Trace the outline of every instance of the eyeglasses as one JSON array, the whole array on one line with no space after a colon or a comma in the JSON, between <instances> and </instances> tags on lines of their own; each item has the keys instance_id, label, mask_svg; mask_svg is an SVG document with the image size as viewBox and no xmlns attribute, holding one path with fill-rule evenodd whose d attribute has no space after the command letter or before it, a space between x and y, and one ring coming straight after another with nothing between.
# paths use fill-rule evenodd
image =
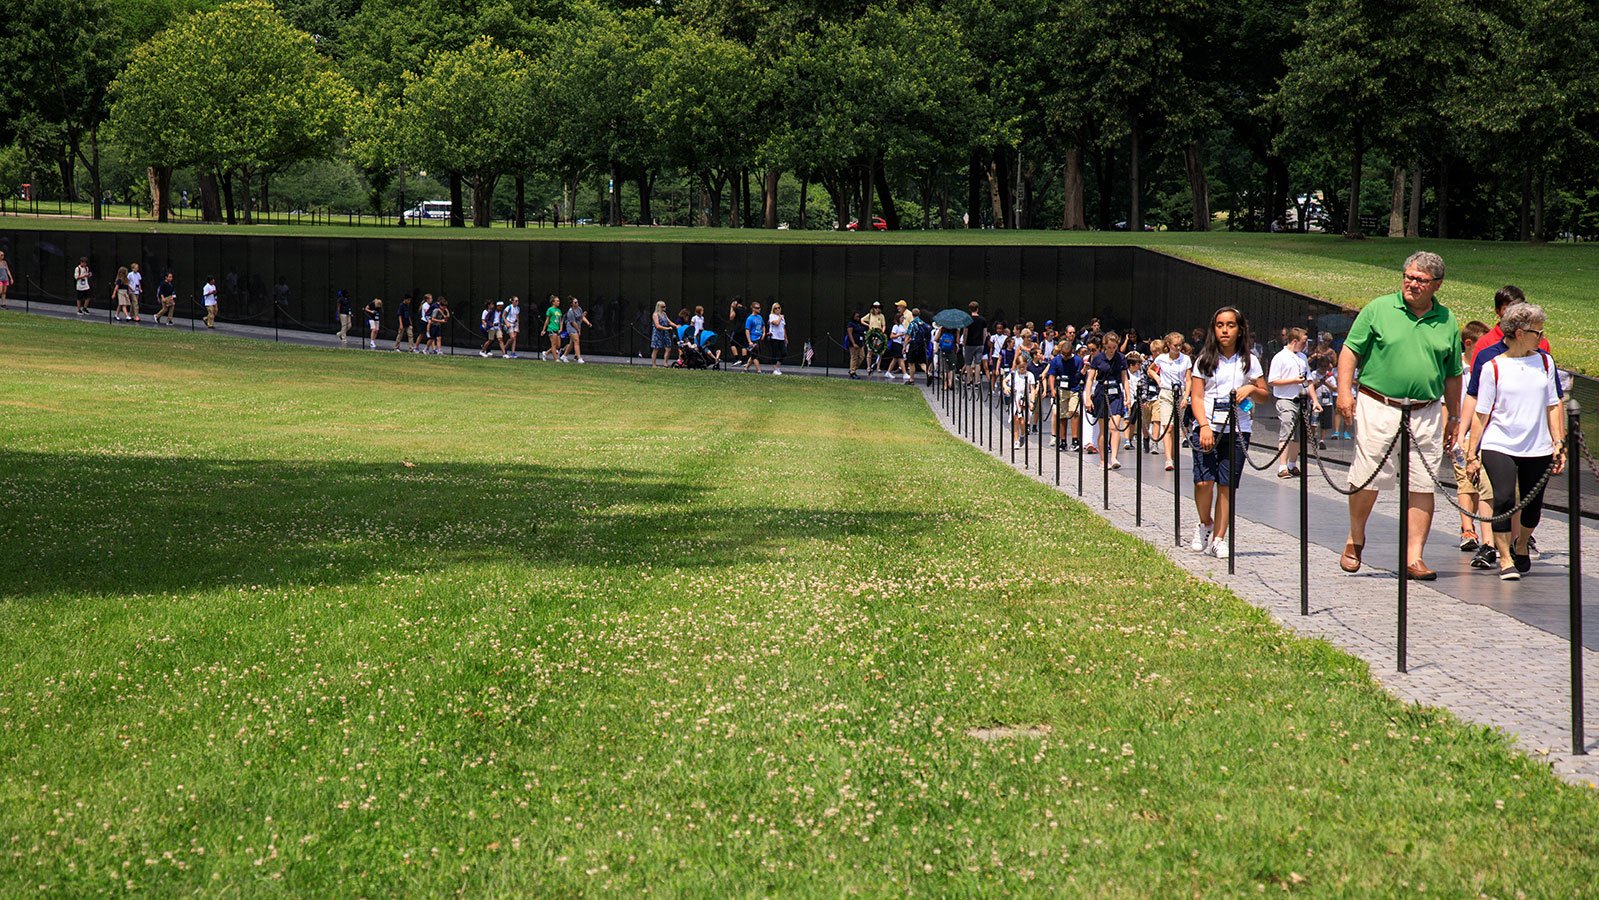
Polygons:
<instances>
[{"instance_id":1,"label":"eyeglasses","mask_svg":"<svg viewBox=\"0 0 1599 900\"><path fill-rule=\"evenodd\" d=\"M1406 273L1402 279L1407 283L1413 283L1423 285L1435 282L1441 280L1441 277L1430 277L1413 275Z\"/></svg>"},{"instance_id":2,"label":"eyeglasses","mask_svg":"<svg viewBox=\"0 0 1599 900\"><path fill-rule=\"evenodd\" d=\"M1544 339L1544 331L1540 329L1523 328L1519 330L1523 333L1527 333L1536 334L1540 340Z\"/></svg>"}]
</instances>

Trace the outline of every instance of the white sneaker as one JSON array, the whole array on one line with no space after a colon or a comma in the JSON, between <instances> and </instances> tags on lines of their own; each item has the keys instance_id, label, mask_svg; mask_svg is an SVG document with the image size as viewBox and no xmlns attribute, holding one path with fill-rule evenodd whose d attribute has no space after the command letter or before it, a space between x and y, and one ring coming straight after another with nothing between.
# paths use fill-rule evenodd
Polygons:
<instances>
[{"instance_id":1,"label":"white sneaker","mask_svg":"<svg viewBox=\"0 0 1599 900\"><path fill-rule=\"evenodd\" d=\"M480 350L480 357L487 358L491 356L491 355L488 351Z\"/></svg>"},{"instance_id":2,"label":"white sneaker","mask_svg":"<svg viewBox=\"0 0 1599 900\"><path fill-rule=\"evenodd\" d=\"M1048 447L1053 448L1057 446L1057 438L1053 437L1049 437Z\"/></svg>"},{"instance_id":3,"label":"white sneaker","mask_svg":"<svg viewBox=\"0 0 1599 900\"><path fill-rule=\"evenodd\" d=\"M548 351L541 351L539 357L541 361L548 361L548 357L547 355Z\"/></svg>"},{"instance_id":4,"label":"white sneaker","mask_svg":"<svg viewBox=\"0 0 1599 900\"><path fill-rule=\"evenodd\" d=\"M578 364L586 364L586 360L581 358L580 358L576 360Z\"/></svg>"},{"instance_id":5,"label":"white sneaker","mask_svg":"<svg viewBox=\"0 0 1599 900\"><path fill-rule=\"evenodd\" d=\"M775 376L779 376L783 374L782 373L779 369L774 369L773 373L771 373Z\"/></svg>"},{"instance_id":6,"label":"white sneaker","mask_svg":"<svg viewBox=\"0 0 1599 900\"><path fill-rule=\"evenodd\" d=\"M1203 553L1207 551L1211 543L1212 528L1196 523L1194 527L1194 534L1193 538L1188 546L1191 551Z\"/></svg>"},{"instance_id":7,"label":"white sneaker","mask_svg":"<svg viewBox=\"0 0 1599 900\"><path fill-rule=\"evenodd\" d=\"M1017 441L1013 441L1013 449L1022 449L1022 445L1020 441L1016 440Z\"/></svg>"},{"instance_id":8,"label":"white sneaker","mask_svg":"<svg viewBox=\"0 0 1599 900\"><path fill-rule=\"evenodd\" d=\"M1218 559L1227 559L1231 553L1227 539L1217 539L1212 545L1208 554Z\"/></svg>"}]
</instances>

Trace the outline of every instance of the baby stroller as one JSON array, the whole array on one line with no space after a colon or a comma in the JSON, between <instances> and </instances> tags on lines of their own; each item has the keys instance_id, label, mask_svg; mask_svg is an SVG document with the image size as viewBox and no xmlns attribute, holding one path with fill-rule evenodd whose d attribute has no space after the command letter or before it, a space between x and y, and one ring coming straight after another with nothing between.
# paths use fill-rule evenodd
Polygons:
<instances>
[{"instance_id":1,"label":"baby stroller","mask_svg":"<svg viewBox=\"0 0 1599 900\"><path fill-rule=\"evenodd\" d=\"M719 369L720 365L716 362L696 343L691 339L679 341L679 355L672 365L688 369Z\"/></svg>"}]
</instances>

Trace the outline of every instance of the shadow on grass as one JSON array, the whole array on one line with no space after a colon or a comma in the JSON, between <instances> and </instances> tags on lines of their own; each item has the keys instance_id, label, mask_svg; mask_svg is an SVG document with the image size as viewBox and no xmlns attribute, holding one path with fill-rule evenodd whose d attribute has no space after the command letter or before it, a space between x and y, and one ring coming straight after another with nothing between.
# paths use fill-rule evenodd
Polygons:
<instances>
[{"instance_id":1,"label":"shadow on grass","mask_svg":"<svg viewBox=\"0 0 1599 900\"><path fill-rule=\"evenodd\" d=\"M534 569L659 567L693 569L747 567L775 557L784 541L844 539L864 535L890 541L923 530L915 521L886 522L872 511L782 507L748 502L749 493L722 490L694 475L656 470L464 463L369 463L86 456L0 451L0 546L0 599L24 599L73 594L175 593L220 587L342 584L460 564L502 565Z\"/></svg>"}]
</instances>

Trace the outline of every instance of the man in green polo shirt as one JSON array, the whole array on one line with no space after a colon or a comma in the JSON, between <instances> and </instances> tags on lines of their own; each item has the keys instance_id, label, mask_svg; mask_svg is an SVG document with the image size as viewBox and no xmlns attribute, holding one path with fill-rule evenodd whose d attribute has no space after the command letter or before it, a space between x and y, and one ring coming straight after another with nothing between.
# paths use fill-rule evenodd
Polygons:
<instances>
[{"instance_id":1,"label":"man in green polo shirt","mask_svg":"<svg viewBox=\"0 0 1599 900\"><path fill-rule=\"evenodd\" d=\"M1337 409L1347 419L1356 422L1356 452L1349 476L1351 488L1367 485L1349 497L1350 529L1340 565L1346 572L1358 572L1366 539L1365 527L1380 490L1393 487L1399 454L1386 452L1398 436L1407 410L1412 434L1408 515L1407 571L1412 579L1433 580L1437 576L1422 559L1434 509L1433 486L1422 459L1436 471L1458 436L1462 368L1461 330L1453 313L1433 299L1445 275L1444 263L1436 253L1417 252L1404 261L1402 291L1373 299L1357 316L1339 356ZM1360 367L1359 385L1355 384L1355 368Z\"/></svg>"}]
</instances>

